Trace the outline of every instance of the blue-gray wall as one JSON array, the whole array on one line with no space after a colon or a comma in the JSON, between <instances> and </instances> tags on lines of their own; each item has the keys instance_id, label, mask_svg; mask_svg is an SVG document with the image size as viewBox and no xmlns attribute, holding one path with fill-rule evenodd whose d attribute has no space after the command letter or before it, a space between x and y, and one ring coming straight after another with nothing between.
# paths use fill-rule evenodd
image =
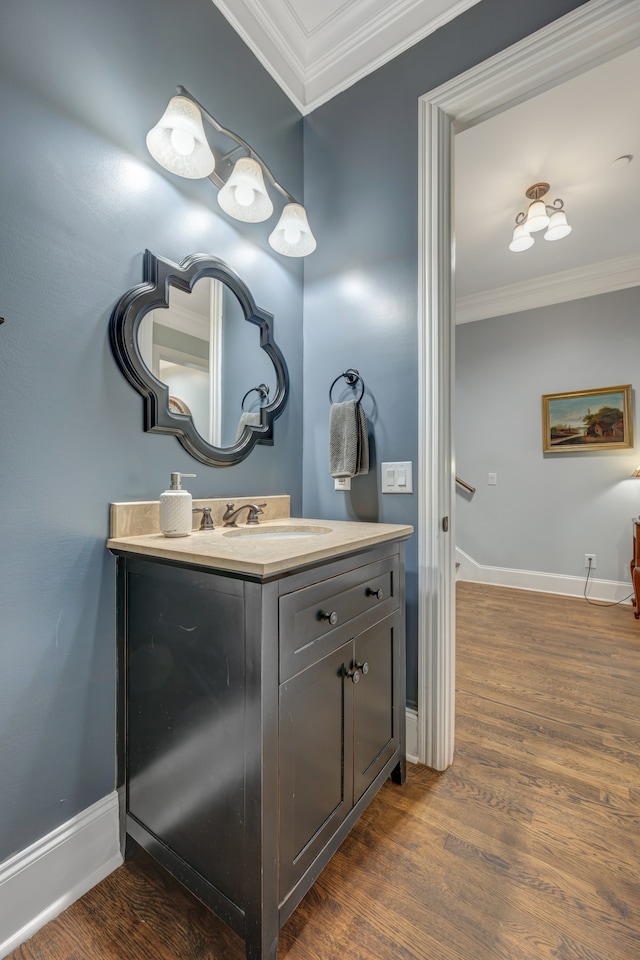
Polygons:
<instances>
[{"instance_id":1,"label":"blue-gray wall","mask_svg":"<svg viewBox=\"0 0 640 960\"><path fill-rule=\"evenodd\" d=\"M416 496L380 498L375 474L356 481L350 498L334 493L327 469L328 386L347 365L359 367L367 384L366 409L374 431L373 460L417 457L416 389L417 181L417 97L579 4L572 0L487 0L309 116L305 129L305 197L319 249L303 266L307 293L303 366L302 319L302 264L273 255L265 242L271 225L242 226L220 214L211 184L179 180L159 169L147 154L143 138L181 82L217 116L253 144L293 194L301 195L303 179L302 118L209 0L4 0L0 36L0 98L2 221L0 243L0 372L0 539L4 574L0 579L0 862L114 789L114 562L104 549L110 500L157 498L172 470L199 474L189 485L196 496L291 493L294 513L301 511L304 452L304 512L318 516L417 521ZM227 261L248 283L258 304L276 315L276 339L288 359L292 401L276 425L276 446L257 448L246 463L226 470L204 467L190 458L173 438L143 434L141 399L124 380L110 354L106 329L112 306L124 291L141 280L142 252L146 248L175 260L193 252L208 252ZM409 546L409 695L415 700L416 549ZM303 451L303 373L306 379Z\"/></svg>"},{"instance_id":2,"label":"blue-gray wall","mask_svg":"<svg viewBox=\"0 0 640 960\"><path fill-rule=\"evenodd\" d=\"M418 439L417 413L418 161L418 98L431 90L582 4L569 0L484 0L305 118L305 197L319 248L305 263L304 346L304 505L307 515L341 518L352 517L417 525L417 495L382 495L379 491L379 463L387 461L412 460L417 471ZM373 476L354 479L351 494L335 492L327 469L328 384L348 366L357 367L366 382L365 409L375 436L372 459ZM408 649L408 701L415 704L417 697L417 546L415 535L407 547Z\"/></svg>"},{"instance_id":3,"label":"blue-gray wall","mask_svg":"<svg viewBox=\"0 0 640 960\"><path fill-rule=\"evenodd\" d=\"M456 467L458 474L477 488L473 498L459 491L457 498L456 544L476 562L486 565L584 578L584 553L597 554L596 578L628 582L631 551L631 517L638 515L640 483L630 476L638 464L638 449L542 453L541 395L622 385L637 382L640 302L640 286L565 303L460 325L456 328ZM498 485L487 485L488 472L497 473Z\"/></svg>"},{"instance_id":4,"label":"blue-gray wall","mask_svg":"<svg viewBox=\"0 0 640 960\"><path fill-rule=\"evenodd\" d=\"M240 225L220 212L212 184L182 180L160 169L146 152L144 138L181 82L224 123L252 142L289 190L299 196L302 186L302 117L209 0L54 0L5 0L0 31L0 187L3 201L0 245L0 385L0 542L3 546L0 585L0 862L114 789L114 559L105 551L110 500L157 499L173 470L198 473L188 487L197 497L291 493L296 513L301 507L302 351L302 264L273 254L266 242L272 224ZM208 252L228 262L249 285L258 304L275 315L275 334L291 372L291 403L275 425L275 447L259 446L243 465L224 469L209 468L191 459L175 439L142 432L142 400L117 369L108 345L108 316L121 293L142 280L142 254L145 248L176 261L189 253Z\"/></svg>"}]
</instances>

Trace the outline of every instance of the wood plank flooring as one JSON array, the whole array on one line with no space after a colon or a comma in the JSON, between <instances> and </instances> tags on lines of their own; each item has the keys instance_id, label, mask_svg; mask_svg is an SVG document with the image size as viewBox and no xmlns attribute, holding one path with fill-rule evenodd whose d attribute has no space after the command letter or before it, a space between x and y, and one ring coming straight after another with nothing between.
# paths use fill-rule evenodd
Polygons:
<instances>
[{"instance_id":1,"label":"wood plank flooring","mask_svg":"<svg viewBox=\"0 0 640 960\"><path fill-rule=\"evenodd\" d=\"M640 959L640 626L629 607L597 607L578 600L463 583L458 585L457 746L454 766L443 774L412 765L404 788L388 782L281 932L278 960L621 960ZM106 879L11 955L13 960L243 960L243 942L141 853Z\"/></svg>"}]
</instances>

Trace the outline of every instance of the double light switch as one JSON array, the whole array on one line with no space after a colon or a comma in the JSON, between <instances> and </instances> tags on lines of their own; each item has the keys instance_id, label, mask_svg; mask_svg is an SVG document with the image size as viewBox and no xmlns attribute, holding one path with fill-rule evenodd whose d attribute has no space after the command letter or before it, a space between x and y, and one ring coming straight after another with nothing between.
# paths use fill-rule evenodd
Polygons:
<instances>
[{"instance_id":1,"label":"double light switch","mask_svg":"<svg viewBox=\"0 0 640 960\"><path fill-rule=\"evenodd\" d=\"M412 462L408 461L402 461L400 462L389 462L381 464L381 489L382 493L413 493L412 472Z\"/></svg>"}]
</instances>

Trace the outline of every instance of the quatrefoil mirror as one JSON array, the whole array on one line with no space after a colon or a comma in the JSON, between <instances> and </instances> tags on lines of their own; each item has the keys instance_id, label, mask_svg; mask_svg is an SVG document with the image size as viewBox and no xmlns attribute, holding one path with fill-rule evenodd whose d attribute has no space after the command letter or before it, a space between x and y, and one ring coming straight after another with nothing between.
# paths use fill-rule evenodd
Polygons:
<instances>
[{"instance_id":1,"label":"quatrefoil mirror","mask_svg":"<svg viewBox=\"0 0 640 960\"><path fill-rule=\"evenodd\" d=\"M286 363L273 338L273 316L257 306L245 283L222 260L198 253L177 264L145 251L142 283L126 292L117 303L111 316L110 335L112 350L122 372L144 399L144 430L175 435L184 448L200 462L214 466L234 465L244 459L256 444L274 444L273 421L282 413L287 399L289 383Z\"/></svg>"}]
</instances>

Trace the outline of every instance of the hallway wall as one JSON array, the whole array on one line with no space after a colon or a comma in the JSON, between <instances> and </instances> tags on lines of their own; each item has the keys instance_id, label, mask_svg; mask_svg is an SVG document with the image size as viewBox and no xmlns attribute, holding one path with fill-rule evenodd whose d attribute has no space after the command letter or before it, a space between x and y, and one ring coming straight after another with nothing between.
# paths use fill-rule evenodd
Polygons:
<instances>
[{"instance_id":1,"label":"hallway wall","mask_svg":"<svg viewBox=\"0 0 640 960\"><path fill-rule=\"evenodd\" d=\"M456 326L456 473L478 489L472 498L458 490L456 544L480 564L574 576L585 576L584 553L597 553L597 578L615 581L628 580L628 566L631 555L631 518L639 513L640 485L629 476L638 463L638 449L577 451L547 454L542 453L541 395L637 383L638 317L640 310L640 286L596 296ZM488 486L488 472L497 473L498 485ZM638 404L634 395L636 432Z\"/></svg>"}]
</instances>

